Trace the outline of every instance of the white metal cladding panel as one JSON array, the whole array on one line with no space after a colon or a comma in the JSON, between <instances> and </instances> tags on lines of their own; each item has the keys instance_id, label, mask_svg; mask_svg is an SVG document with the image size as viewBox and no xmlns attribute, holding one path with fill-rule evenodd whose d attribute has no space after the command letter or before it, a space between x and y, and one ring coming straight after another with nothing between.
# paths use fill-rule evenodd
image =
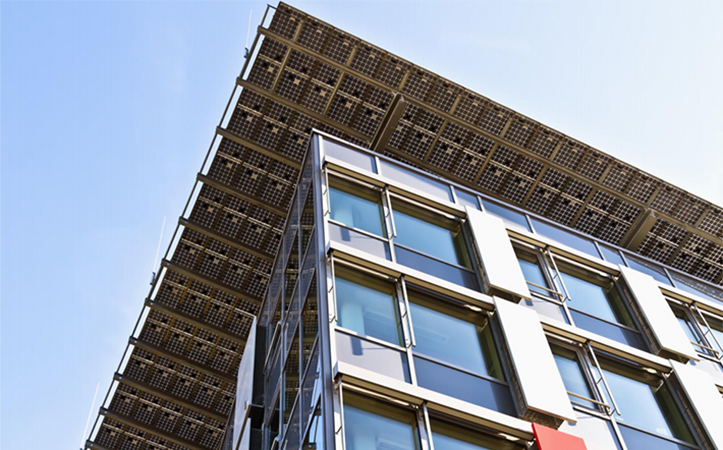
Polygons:
<instances>
[{"instance_id":1,"label":"white metal cladding panel","mask_svg":"<svg viewBox=\"0 0 723 450\"><path fill-rule=\"evenodd\" d=\"M673 362L673 368L685 392L697 415L716 448L723 449L723 400L710 375L694 367L676 362Z\"/></svg>"},{"instance_id":2,"label":"white metal cladding panel","mask_svg":"<svg viewBox=\"0 0 723 450\"><path fill-rule=\"evenodd\" d=\"M503 221L496 217L466 206L467 219L481 260L487 281L494 288L524 298L530 299L530 292L512 246Z\"/></svg>"},{"instance_id":3,"label":"white metal cladding panel","mask_svg":"<svg viewBox=\"0 0 723 450\"><path fill-rule=\"evenodd\" d=\"M623 266L619 266L624 279L655 337L662 348L667 351L691 359L698 360L697 354L690 341L681 327L667 301L663 295L657 283L651 276Z\"/></svg>"},{"instance_id":4,"label":"white metal cladding panel","mask_svg":"<svg viewBox=\"0 0 723 450\"><path fill-rule=\"evenodd\" d=\"M560 374L536 312L517 304L495 297L496 310L519 384L520 389L528 407L536 411L569 421L576 422L577 418L572 408Z\"/></svg>"},{"instance_id":5,"label":"white metal cladding panel","mask_svg":"<svg viewBox=\"0 0 723 450\"><path fill-rule=\"evenodd\" d=\"M257 323L257 319L254 318L250 329L242 358L239 367L237 378L237 383L235 409L233 436L233 443L237 444L244 424L248 415L248 410L252 403L254 374L255 347Z\"/></svg>"}]
</instances>

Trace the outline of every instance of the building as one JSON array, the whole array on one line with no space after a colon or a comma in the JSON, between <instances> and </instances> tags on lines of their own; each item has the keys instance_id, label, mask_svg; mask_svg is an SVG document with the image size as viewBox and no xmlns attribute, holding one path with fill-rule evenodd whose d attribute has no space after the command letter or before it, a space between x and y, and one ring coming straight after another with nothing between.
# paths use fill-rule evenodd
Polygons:
<instances>
[{"instance_id":1,"label":"building","mask_svg":"<svg viewBox=\"0 0 723 450\"><path fill-rule=\"evenodd\" d=\"M267 12L192 193L86 446L90 449L341 449L571 449L723 449L723 289L723 215L721 209L282 3Z\"/></svg>"}]
</instances>

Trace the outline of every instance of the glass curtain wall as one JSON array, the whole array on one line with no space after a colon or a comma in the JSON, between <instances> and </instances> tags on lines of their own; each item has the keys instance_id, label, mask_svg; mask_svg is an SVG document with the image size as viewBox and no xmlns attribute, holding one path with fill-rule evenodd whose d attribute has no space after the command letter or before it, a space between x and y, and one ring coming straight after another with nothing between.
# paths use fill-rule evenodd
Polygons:
<instances>
[{"instance_id":1,"label":"glass curtain wall","mask_svg":"<svg viewBox=\"0 0 723 450\"><path fill-rule=\"evenodd\" d=\"M677 450L700 448L680 402L671 388L670 381L662 376L650 373L634 365L612 357L600 357L600 367L590 357L590 353L581 349L552 345L553 353L573 406L579 414L583 414L587 422L599 421L601 430L607 428L610 440L623 441L628 450L664 449Z\"/></svg>"}]
</instances>

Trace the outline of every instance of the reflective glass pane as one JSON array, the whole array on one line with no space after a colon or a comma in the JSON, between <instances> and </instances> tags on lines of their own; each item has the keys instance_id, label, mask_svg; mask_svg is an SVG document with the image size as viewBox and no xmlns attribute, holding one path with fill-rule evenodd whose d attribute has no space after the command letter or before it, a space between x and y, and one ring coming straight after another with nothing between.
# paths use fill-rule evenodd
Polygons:
<instances>
[{"instance_id":1,"label":"reflective glass pane","mask_svg":"<svg viewBox=\"0 0 723 450\"><path fill-rule=\"evenodd\" d=\"M373 156L360 151L337 143L328 139L323 139L323 145L325 153L329 156L351 164L365 170L372 172L376 172L375 160Z\"/></svg>"},{"instance_id":2,"label":"reflective glass pane","mask_svg":"<svg viewBox=\"0 0 723 450\"><path fill-rule=\"evenodd\" d=\"M630 450L690 450L691 447L675 443L661 438L626 426L621 424L620 431L626 446Z\"/></svg>"},{"instance_id":3,"label":"reflective glass pane","mask_svg":"<svg viewBox=\"0 0 723 450\"><path fill-rule=\"evenodd\" d=\"M526 217L524 214L514 211L494 203L484 200L483 203L485 211L493 215L502 219L505 223L523 228L528 231L530 230Z\"/></svg>"},{"instance_id":4,"label":"reflective glass pane","mask_svg":"<svg viewBox=\"0 0 723 450\"><path fill-rule=\"evenodd\" d=\"M574 322L575 326L592 332L616 341L644 351L649 351L646 343L641 334L625 327L601 320L581 312L570 309L570 313Z\"/></svg>"},{"instance_id":5,"label":"reflective glass pane","mask_svg":"<svg viewBox=\"0 0 723 450\"><path fill-rule=\"evenodd\" d=\"M422 218L423 213L412 215L406 211L400 211L398 207L394 209L394 218L397 234L396 242L402 245L429 255L449 263L469 267L461 231L458 226L454 231Z\"/></svg>"},{"instance_id":6,"label":"reflective glass pane","mask_svg":"<svg viewBox=\"0 0 723 450\"><path fill-rule=\"evenodd\" d=\"M585 376L583 372L576 353L570 350L556 347L553 347L553 355L567 391L592 399L593 396ZM595 404L591 402L578 398L574 396L570 396L570 400L575 403L591 408L595 408Z\"/></svg>"},{"instance_id":7,"label":"reflective glass pane","mask_svg":"<svg viewBox=\"0 0 723 450\"><path fill-rule=\"evenodd\" d=\"M432 433L432 437L435 450L522 450L526 447L505 440L486 435L478 431L463 428L458 425L442 421L432 419L430 422Z\"/></svg>"},{"instance_id":8,"label":"reflective glass pane","mask_svg":"<svg viewBox=\"0 0 723 450\"><path fill-rule=\"evenodd\" d=\"M573 308L598 318L632 327L635 325L622 302L622 299L612 279L607 277L590 273L568 266L560 264L562 279L569 295L569 307Z\"/></svg>"},{"instance_id":9,"label":"reflective glass pane","mask_svg":"<svg viewBox=\"0 0 723 450\"><path fill-rule=\"evenodd\" d=\"M346 450L419 450L419 445L415 413L369 398L363 397L349 393L344 394L344 433Z\"/></svg>"},{"instance_id":10,"label":"reflective glass pane","mask_svg":"<svg viewBox=\"0 0 723 450\"><path fill-rule=\"evenodd\" d=\"M475 209L480 210L480 207L476 195L472 194L462 190L455 188L455 193L457 197L457 203L462 206L468 206Z\"/></svg>"},{"instance_id":11,"label":"reflective glass pane","mask_svg":"<svg viewBox=\"0 0 723 450\"><path fill-rule=\"evenodd\" d=\"M599 254L593 242L590 240L574 234L570 232L551 225L533 218L532 221L536 233L551 239L592 256L599 258Z\"/></svg>"},{"instance_id":12,"label":"reflective glass pane","mask_svg":"<svg viewBox=\"0 0 723 450\"><path fill-rule=\"evenodd\" d=\"M666 385L660 380L652 377L646 382L623 375L621 370L615 369L603 368L606 380L620 409L620 421L662 436L673 437L689 442L694 442L691 434ZM647 448L658 448L656 447L643 447Z\"/></svg>"},{"instance_id":13,"label":"reflective glass pane","mask_svg":"<svg viewBox=\"0 0 723 450\"><path fill-rule=\"evenodd\" d=\"M385 236L383 228L382 211L378 196L374 193L370 192L363 196L363 192L351 193L333 186L329 188L331 207L331 219L351 227L363 230L378 236Z\"/></svg>"},{"instance_id":14,"label":"reflective glass pane","mask_svg":"<svg viewBox=\"0 0 723 450\"><path fill-rule=\"evenodd\" d=\"M449 186L445 183L433 179L427 176L412 171L390 162L383 160L381 162L383 176L396 181L425 192L446 201L452 202L451 192Z\"/></svg>"},{"instance_id":15,"label":"reflective glass pane","mask_svg":"<svg viewBox=\"0 0 723 450\"><path fill-rule=\"evenodd\" d=\"M723 319L715 318L711 316L706 316L706 320L710 326L710 328L712 335L710 339L711 343L711 346L717 350L721 353L723 353Z\"/></svg>"},{"instance_id":16,"label":"reflective glass pane","mask_svg":"<svg viewBox=\"0 0 723 450\"><path fill-rule=\"evenodd\" d=\"M549 288L549 285L543 273L542 269L536 256L528 253L527 252L517 251L517 257L525 279L527 282L532 283L537 286L529 285L528 286L531 292L535 292L542 295L547 296L551 295L549 291L539 287Z\"/></svg>"},{"instance_id":17,"label":"reflective glass pane","mask_svg":"<svg viewBox=\"0 0 723 450\"><path fill-rule=\"evenodd\" d=\"M337 267L335 282L338 325L356 332L361 335L370 336L400 345L401 339L399 328L398 310L394 284L385 282L370 276L365 276Z\"/></svg>"},{"instance_id":18,"label":"reflective glass pane","mask_svg":"<svg viewBox=\"0 0 723 450\"><path fill-rule=\"evenodd\" d=\"M516 415L516 412L509 387L501 383L475 376L425 359L421 357L415 357L414 362L418 386L425 388L471 403L510 415Z\"/></svg>"},{"instance_id":19,"label":"reflective glass pane","mask_svg":"<svg viewBox=\"0 0 723 450\"><path fill-rule=\"evenodd\" d=\"M342 243L384 259L391 260L391 255L388 242L353 230L330 222L328 227L330 239L337 242Z\"/></svg>"},{"instance_id":20,"label":"reflective glass pane","mask_svg":"<svg viewBox=\"0 0 723 450\"><path fill-rule=\"evenodd\" d=\"M545 316L562 322L568 324L570 323L561 305L553 301L534 297L530 299L522 299L521 304L525 306L530 307L540 314Z\"/></svg>"},{"instance_id":21,"label":"reflective glass pane","mask_svg":"<svg viewBox=\"0 0 723 450\"><path fill-rule=\"evenodd\" d=\"M345 333L337 331L336 334L337 356L340 361L347 363L387 376L410 383L407 358L406 353L357 337L349 335Z\"/></svg>"},{"instance_id":22,"label":"reflective glass pane","mask_svg":"<svg viewBox=\"0 0 723 450\"><path fill-rule=\"evenodd\" d=\"M626 265L620 254L617 250L608 247L601 244L598 245L602 252L605 260L614 264L619 265Z\"/></svg>"},{"instance_id":23,"label":"reflective glass pane","mask_svg":"<svg viewBox=\"0 0 723 450\"><path fill-rule=\"evenodd\" d=\"M424 306L418 302L420 298L415 293L410 293L410 306L416 341L415 352L443 361L478 374L489 376L502 380L504 378L489 328L486 323L484 318L479 317L479 323L453 316L432 308L426 301Z\"/></svg>"},{"instance_id":24,"label":"reflective glass pane","mask_svg":"<svg viewBox=\"0 0 723 450\"><path fill-rule=\"evenodd\" d=\"M457 266L453 266L413 251L404 248L396 245L395 249L397 262L403 265L468 288L476 290L480 290L475 273Z\"/></svg>"},{"instance_id":25,"label":"reflective glass pane","mask_svg":"<svg viewBox=\"0 0 723 450\"><path fill-rule=\"evenodd\" d=\"M626 258L629 267L643 273L647 274L651 276L656 280L667 285L671 285L671 283L667 276L664 272L662 268L654 265L650 263L639 260L631 256L626 254Z\"/></svg>"},{"instance_id":26,"label":"reflective glass pane","mask_svg":"<svg viewBox=\"0 0 723 450\"><path fill-rule=\"evenodd\" d=\"M712 301L720 303L723 302L723 291L717 289L683 276L673 272L672 276L677 287L682 290Z\"/></svg>"}]
</instances>

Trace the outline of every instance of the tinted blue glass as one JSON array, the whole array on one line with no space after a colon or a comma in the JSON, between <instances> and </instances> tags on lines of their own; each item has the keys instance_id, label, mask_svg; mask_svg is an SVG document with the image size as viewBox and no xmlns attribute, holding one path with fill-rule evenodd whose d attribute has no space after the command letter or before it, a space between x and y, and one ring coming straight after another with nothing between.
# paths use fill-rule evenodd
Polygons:
<instances>
[{"instance_id":1,"label":"tinted blue glass","mask_svg":"<svg viewBox=\"0 0 723 450\"><path fill-rule=\"evenodd\" d=\"M549 287L541 268L537 262L536 258L532 255L525 254L518 254L518 261L522 270L525 280L536 285L544 287ZM551 296L550 292L544 289L529 285L530 291L546 296Z\"/></svg>"},{"instance_id":2,"label":"tinted blue glass","mask_svg":"<svg viewBox=\"0 0 723 450\"><path fill-rule=\"evenodd\" d=\"M336 335L337 355L339 360L371 371L409 383L410 381L406 353L354 336L349 335L345 333L337 331Z\"/></svg>"},{"instance_id":3,"label":"tinted blue glass","mask_svg":"<svg viewBox=\"0 0 723 450\"><path fill-rule=\"evenodd\" d=\"M723 291L716 289L675 273L672 276L675 282L677 288L709 300L714 301L719 303L723 302Z\"/></svg>"},{"instance_id":4,"label":"tinted blue glass","mask_svg":"<svg viewBox=\"0 0 723 450\"><path fill-rule=\"evenodd\" d=\"M675 443L625 426L621 424L619 428L628 450L690 450L691 447Z\"/></svg>"},{"instance_id":5,"label":"tinted blue glass","mask_svg":"<svg viewBox=\"0 0 723 450\"><path fill-rule=\"evenodd\" d=\"M328 139L324 139L322 144L327 155L329 156L351 164L360 168L374 173L376 170L374 157L365 153L337 143Z\"/></svg>"},{"instance_id":6,"label":"tinted blue glass","mask_svg":"<svg viewBox=\"0 0 723 450\"><path fill-rule=\"evenodd\" d=\"M331 207L331 219L344 224L350 227L357 228L370 233L380 236L385 236L383 226L381 207L379 202L366 198L338 189L334 187L329 188Z\"/></svg>"},{"instance_id":7,"label":"tinted blue glass","mask_svg":"<svg viewBox=\"0 0 723 450\"><path fill-rule=\"evenodd\" d=\"M477 430L462 428L460 424L456 424L445 422L432 418L430 421L434 446L435 450L525 450L525 446L492 436L481 432Z\"/></svg>"},{"instance_id":8,"label":"tinted blue glass","mask_svg":"<svg viewBox=\"0 0 723 450\"><path fill-rule=\"evenodd\" d=\"M576 311L570 310L571 315L574 322L577 327L584 329L608 338L644 351L649 351L641 334L637 332L606 322Z\"/></svg>"},{"instance_id":9,"label":"tinted blue glass","mask_svg":"<svg viewBox=\"0 0 723 450\"><path fill-rule=\"evenodd\" d=\"M563 271L562 278L565 286L570 297L569 306L599 318L613 322L621 322L614 311L609 298L612 294L612 290L616 289L612 283L608 283L605 287L596 284Z\"/></svg>"},{"instance_id":10,"label":"tinted blue glass","mask_svg":"<svg viewBox=\"0 0 723 450\"><path fill-rule=\"evenodd\" d=\"M532 221L536 232L541 235L580 251L588 254L597 258L601 257L600 256L594 244L591 240L581 237L546 223L533 218Z\"/></svg>"},{"instance_id":11,"label":"tinted blue glass","mask_svg":"<svg viewBox=\"0 0 723 450\"><path fill-rule=\"evenodd\" d=\"M603 369L604 375L612 393L620 409L620 420L625 423L651 432L662 436L675 438L693 442L692 437L668 391L666 385L659 381L653 386L607 369Z\"/></svg>"},{"instance_id":12,"label":"tinted blue glass","mask_svg":"<svg viewBox=\"0 0 723 450\"><path fill-rule=\"evenodd\" d=\"M476 277L474 273L433 259L412 251L396 246L395 249L398 263L456 284L475 290L479 290L479 288Z\"/></svg>"},{"instance_id":13,"label":"tinted blue glass","mask_svg":"<svg viewBox=\"0 0 723 450\"><path fill-rule=\"evenodd\" d=\"M480 325L451 316L413 302L410 305L416 340L415 352L440 360L476 373L503 379L501 369L494 353L491 334Z\"/></svg>"},{"instance_id":14,"label":"tinted blue glass","mask_svg":"<svg viewBox=\"0 0 723 450\"><path fill-rule=\"evenodd\" d=\"M363 234L342 226L333 223L329 223L329 234L331 240L345 244L366 252L378 257L391 260L391 254L389 248L388 242Z\"/></svg>"},{"instance_id":15,"label":"tinted blue glass","mask_svg":"<svg viewBox=\"0 0 723 450\"><path fill-rule=\"evenodd\" d=\"M452 202L451 192L449 186L445 183L435 180L429 177L415 172L393 163L381 160L382 171L382 175L386 177L422 191L441 199Z\"/></svg>"},{"instance_id":16,"label":"tinted blue glass","mask_svg":"<svg viewBox=\"0 0 723 450\"><path fill-rule=\"evenodd\" d=\"M383 449L406 450L418 450L418 445L414 414L410 411L399 410L389 405L378 402L373 403L367 399L356 402L345 402L344 409L344 425L345 449L350 450L372 450Z\"/></svg>"},{"instance_id":17,"label":"tinted blue glass","mask_svg":"<svg viewBox=\"0 0 723 450\"><path fill-rule=\"evenodd\" d=\"M508 224L516 225L521 227L528 231L530 231L528 223L525 215L488 201L483 201L485 211L500 218Z\"/></svg>"},{"instance_id":18,"label":"tinted blue glass","mask_svg":"<svg viewBox=\"0 0 723 450\"><path fill-rule=\"evenodd\" d=\"M605 260L614 264L621 265L625 265L624 261L618 251L610 248L606 246L599 244L598 245L602 252Z\"/></svg>"},{"instance_id":19,"label":"tinted blue glass","mask_svg":"<svg viewBox=\"0 0 723 450\"><path fill-rule=\"evenodd\" d=\"M476 196L470 193L463 191L459 189L455 189L455 193L457 197L457 203L462 206L468 206L478 210L481 210Z\"/></svg>"},{"instance_id":20,"label":"tinted blue glass","mask_svg":"<svg viewBox=\"0 0 723 450\"><path fill-rule=\"evenodd\" d=\"M664 272L662 268L653 265L653 264L641 261L636 259L630 255L626 255L627 262L629 267L643 273L647 274L651 276L656 280L667 285L671 285L671 283L667 276Z\"/></svg>"},{"instance_id":21,"label":"tinted blue glass","mask_svg":"<svg viewBox=\"0 0 723 450\"><path fill-rule=\"evenodd\" d=\"M335 282L338 324L342 327L352 330L360 334L377 338L399 345L401 340L398 324L397 301L394 295L394 285L376 281L372 286L367 277L357 279L353 281L339 275L342 271L337 271Z\"/></svg>"},{"instance_id":22,"label":"tinted blue glass","mask_svg":"<svg viewBox=\"0 0 723 450\"><path fill-rule=\"evenodd\" d=\"M553 352L554 358L563 380L563 382L567 391L592 399L593 397L580 365L574 353L570 351L558 351L556 348ZM595 404L573 396L569 396L572 402L593 408Z\"/></svg>"},{"instance_id":23,"label":"tinted blue glass","mask_svg":"<svg viewBox=\"0 0 723 450\"><path fill-rule=\"evenodd\" d=\"M511 415L516 415L515 409L509 387L492 381L480 378L415 356L414 360L418 384L422 387L465 401Z\"/></svg>"},{"instance_id":24,"label":"tinted blue glass","mask_svg":"<svg viewBox=\"0 0 723 450\"><path fill-rule=\"evenodd\" d=\"M458 253L457 243L455 241L456 234L450 230L440 226L402 212L394 210L394 219L398 236L395 241L402 245L427 254L449 263L463 265L464 261Z\"/></svg>"}]
</instances>

